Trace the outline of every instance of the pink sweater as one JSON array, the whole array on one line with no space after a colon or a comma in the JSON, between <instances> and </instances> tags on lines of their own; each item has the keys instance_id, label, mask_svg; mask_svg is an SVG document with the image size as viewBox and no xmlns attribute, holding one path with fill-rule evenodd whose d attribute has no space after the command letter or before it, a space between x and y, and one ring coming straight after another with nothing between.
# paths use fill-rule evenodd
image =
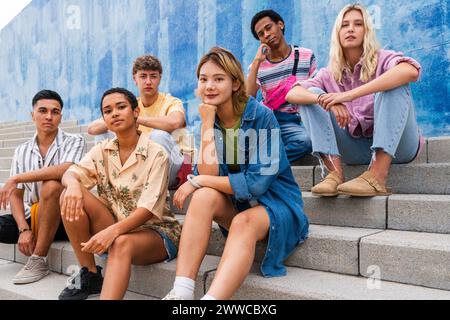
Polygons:
<instances>
[{"instance_id":1,"label":"pink sweater","mask_svg":"<svg viewBox=\"0 0 450 320\"><path fill-rule=\"evenodd\" d=\"M348 128L351 135L356 138L361 137L373 137L374 113L374 94L361 97L345 104L352 118ZM359 79L362 65L360 61L355 67L352 75L349 70L344 76L341 85L336 82L328 68L322 68L314 78L298 82L293 86L300 85L307 89L312 87L316 87L321 89L328 93L346 92L365 84ZM402 52L398 52L380 49L378 52L378 62L376 72L374 76L369 80L371 81L377 78L390 69L402 62L407 62L416 67L421 74L421 66L417 61L409 57L405 57Z\"/></svg>"}]
</instances>

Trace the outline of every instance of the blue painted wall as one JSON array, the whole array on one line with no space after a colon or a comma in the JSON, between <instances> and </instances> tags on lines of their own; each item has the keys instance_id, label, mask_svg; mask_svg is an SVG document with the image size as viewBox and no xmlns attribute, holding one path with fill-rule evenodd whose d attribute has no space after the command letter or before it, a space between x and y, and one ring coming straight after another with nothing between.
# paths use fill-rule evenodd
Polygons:
<instances>
[{"instance_id":1,"label":"blue painted wall","mask_svg":"<svg viewBox=\"0 0 450 320\"><path fill-rule=\"evenodd\" d=\"M99 116L98 102L103 91L113 86L124 86L136 92L131 76L132 61L138 56L147 53L158 55L164 64L164 77L161 89L183 99L189 111L189 123L194 122L196 115L196 104L194 93L196 86L195 69L199 58L213 45L225 46L235 53L246 69L254 57L258 44L251 34L249 27L252 16L261 9L272 8L280 12L285 19L287 26L286 36L289 42L314 49L321 68L327 64L330 34L336 15L348 1L312 0L96 0L34 0L17 18L0 32L0 121L29 119L30 102L34 93L43 88L52 88L61 93L66 102L65 117L87 122ZM416 58L425 69L420 82L412 86L417 108L418 118L425 134L429 136L450 135L450 30L450 0L387 0L371 1L361 1L372 11L379 39L384 47L401 51Z\"/></svg>"}]
</instances>

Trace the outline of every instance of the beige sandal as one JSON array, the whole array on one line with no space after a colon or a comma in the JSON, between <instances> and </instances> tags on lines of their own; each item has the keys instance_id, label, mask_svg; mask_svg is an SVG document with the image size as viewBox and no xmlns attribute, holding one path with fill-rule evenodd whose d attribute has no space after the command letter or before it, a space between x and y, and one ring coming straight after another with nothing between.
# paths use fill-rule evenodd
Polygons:
<instances>
[{"instance_id":1,"label":"beige sandal","mask_svg":"<svg viewBox=\"0 0 450 320\"><path fill-rule=\"evenodd\" d=\"M316 196L329 197L334 197L338 195L338 186L343 183L343 182L336 173L332 172L323 180L323 181L315 186L311 189L312 194Z\"/></svg>"},{"instance_id":2,"label":"beige sandal","mask_svg":"<svg viewBox=\"0 0 450 320\"><path fill-rule=\"evenodd\" d=\"M350 181L345 183L338 186L338 194L360 197L384 196L388 196L392 194L390 189L380 184L368 170L360 176Z\"/></svg>"}]
</instances>

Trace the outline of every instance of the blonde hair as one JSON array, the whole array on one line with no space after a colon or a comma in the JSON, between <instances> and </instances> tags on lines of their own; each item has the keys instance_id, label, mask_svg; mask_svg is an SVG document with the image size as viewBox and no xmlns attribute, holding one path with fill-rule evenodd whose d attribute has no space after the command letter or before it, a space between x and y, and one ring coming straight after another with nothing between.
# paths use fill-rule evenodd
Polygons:
<instances>
[{"instance_id":1,"label":"blonde hair","mask_svg":"<svg viewBox=\"0 0 450 320\"><path fill-rule=\"evenodd\" d=\"M377 52L380 48L380 45L377 39L372 22L372 20L366 9L360 4L348 4L341 10L336 19L331 39L329 63L329 68L333 76L337 83L342 84L343 75L345 70L349 70L350 68L345 58L341 44L339 35L344 17L349 11L355 10L360 11L363 17L365 30L363 45L362 66L360 76L360 80L367 83L376 71L378 60Z\"/></svg>"},{"instance_id":2,"label":"blonde hair","mask_svg":"<svg viewBox=\"0 0 450 320\"><path fill-rule=\"evenodd\" d=\"M202 67L206 62L211 61L221 68L231 77L233 81L238 81L240 85L239 89L232 94L232 98L233 110L235 114L239 116L243 114L246 104L248 100L248 96L246 92L246 88L244 74L240 63L234 56L231 52L226 49L219 47L213 47L207 54L202 57L197 68L197 78L200 79L200 72Z\"/></svg>"}]
</instances>

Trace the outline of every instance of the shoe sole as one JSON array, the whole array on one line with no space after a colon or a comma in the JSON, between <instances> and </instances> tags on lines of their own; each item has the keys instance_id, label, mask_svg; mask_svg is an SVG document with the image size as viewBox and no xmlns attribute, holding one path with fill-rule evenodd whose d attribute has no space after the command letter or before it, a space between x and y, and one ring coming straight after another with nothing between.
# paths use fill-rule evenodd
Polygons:
<instances>
[{"instance_id":1,"label":"shoe sole","mask_svg":"<svg viewBox=\"0 0 450 320\"><path fill-rule=\"evenodd\" d=\"M86 297L84 298L83 296L82 298L78 297L70 297L63 299L60 297L58 297L58 300L63 301L75 301L92 300L90 299L98 297L102 294L98 293L94 293L96 294L90 294Z\"/></svg>"},{"instance_id":2,"label":"shoe sole","mask_svg":"<svg viewBox=\"0 0 450 320\"><path fill-rule=\"evenodd\" d=\"M17 285L28 284L36 282L42 279L51 273L48 271L44 274L37 276L25 278L21 278L13 279L13 283Z\"/></svg>"},{"instance_id":3,"label":"shoe sole","mask_svg":"<svg viewBox=\"0 0 450 320\"><path fill-rule=\"evenodd\" d=\"M336 197L340 194L336 193L316 193L312 192L313 197L314 196L325 197Z\"/></svg>"},{"instance_id":4,"label":"shoe sole","mask_svg":"<svg viewBox=\"0 0 450 320\"><path fill-rule=\"evenodd\" d=\"M339 195L344 195L356 197L367 197L384 196L389 196L393 194L391 193L373 193L369 194L357 193L347 192L339 191Z\"/></svg>"}]
</instances>

